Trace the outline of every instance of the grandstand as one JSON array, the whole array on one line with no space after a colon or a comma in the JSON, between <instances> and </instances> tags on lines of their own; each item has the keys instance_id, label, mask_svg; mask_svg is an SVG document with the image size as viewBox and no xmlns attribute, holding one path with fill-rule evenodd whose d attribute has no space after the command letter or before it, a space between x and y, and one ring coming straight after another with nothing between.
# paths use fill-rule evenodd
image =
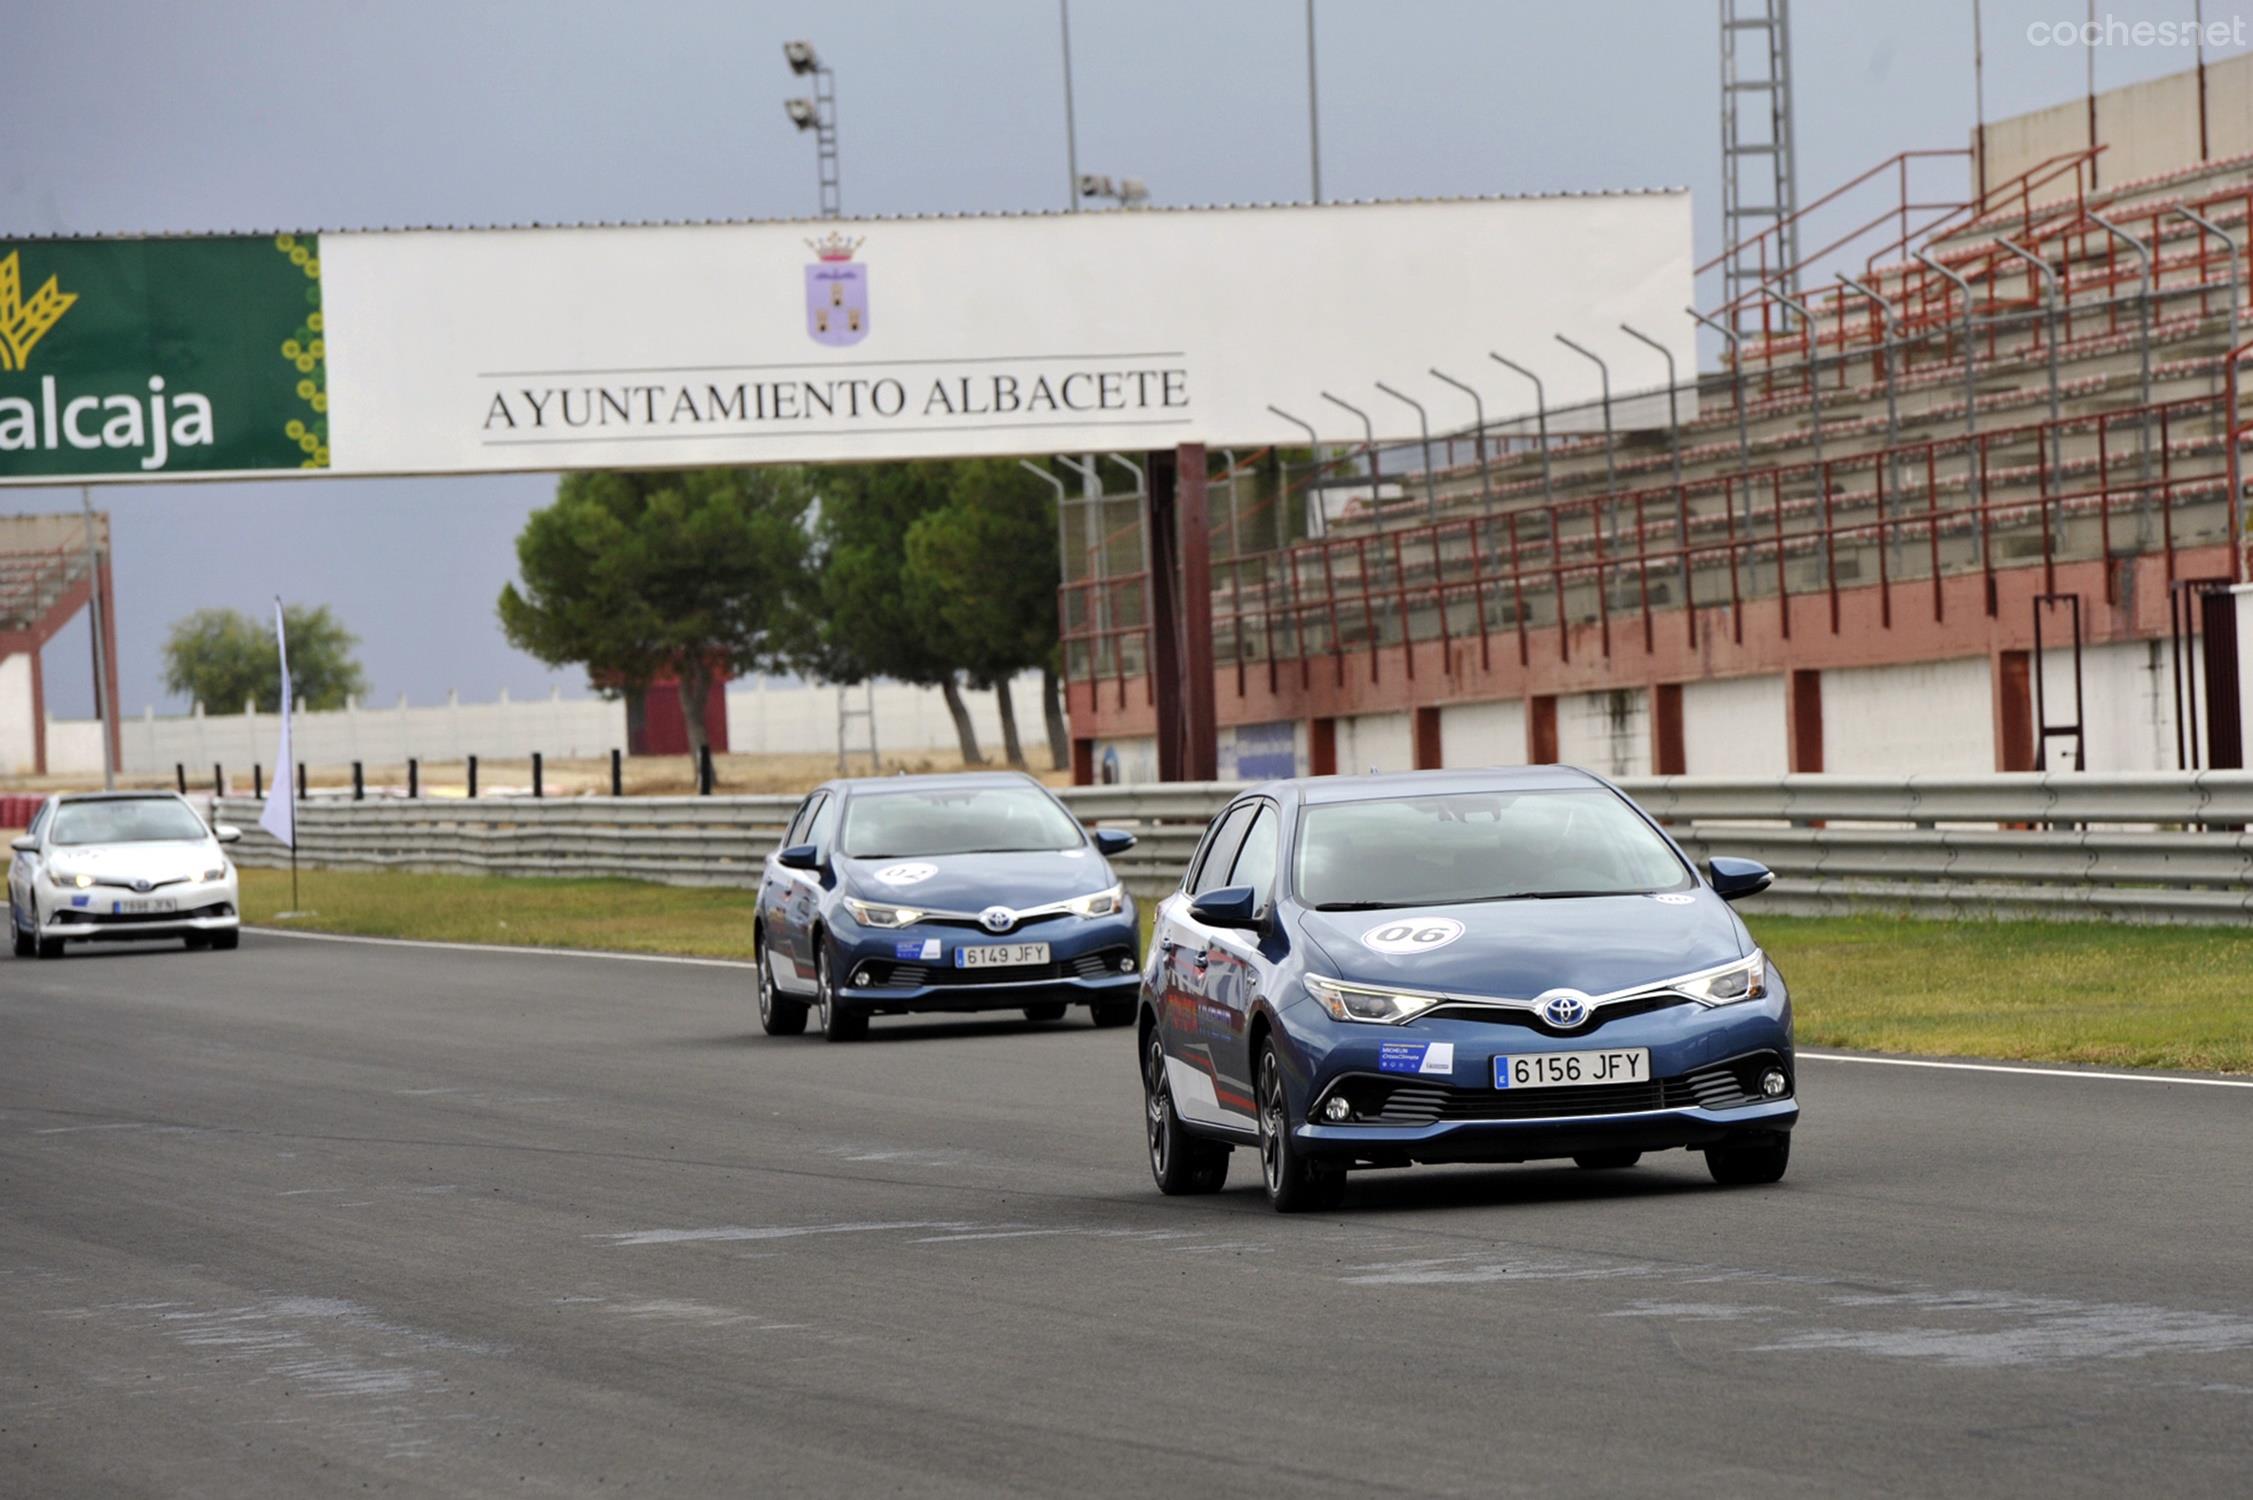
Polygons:
<instances>
[{"instance_id":1,"label":"grandstand","mask_svg":"<svg viewBox=\"0 0 2253 1500\"><path fill-rule=\"evenodd\" d=\"M1224 776L1235 744L1270 757L1286 725L1297 765L1314 772L1561 758L1619 774L2225 767L2242 763L2232 539L2243 535L2230 452L2243 421L2227 356L2241 343L2253 207L2253 117L2180 132L2192 75L2145 85L2094 142L2058 142L2038 115L1990 128L1984 165L1972 150L1902 152L1706 264L1759 264L1760 281L1704 313L1720 362L1683 384L1388 448L1365 444L1288 464L1275 455L1219 455L1211 606ZM1067 538L1064 644L1081 775L1147 766L1156 699L1142 538L1097 508ZM2215 99L2253 100L2253 57L2209 68ZM2170 131L2209 150L2129 179L2106 163L2165 161ZM1623 336L1611 365L1656 358ZM1958 196L1934 195L1937 173L1962 173ZM1498 365L1489 392L1529 389ZM1821 247L1786 265L1774 244ZM1658 418L1621 432L1627 406Z\"/></svg>"},{"instance_id":2,"label":"grandstand","mask_svg":"<svg viewBox=\"0 0 2253 1500\"><path fill-rule=\"evenodd\" d=\"M89 607L97 580L102 599L104 683L100 687L113 702L116 688L115 609L111 579L108 514L93 516L95 560L90 559L86 518L76 514L0 517L0 774L44 775L48 770L47 719L42 651L78 612Z\"/></svg>"}]
</instances>

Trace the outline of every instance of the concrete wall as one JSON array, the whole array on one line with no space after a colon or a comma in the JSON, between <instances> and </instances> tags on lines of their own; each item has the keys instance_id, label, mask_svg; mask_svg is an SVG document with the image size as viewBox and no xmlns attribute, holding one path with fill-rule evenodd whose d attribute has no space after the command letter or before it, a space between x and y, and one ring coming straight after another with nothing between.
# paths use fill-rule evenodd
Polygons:
<instances>
[{"instance_id":1,"label":"concrete wall","mask_svg":"<svg viewBox=\"0 0 2253 1500\"><path fill-rule=\"evenodd\" d=\"M19 652L0 659L0 775L33 773L36 768L36 745L32 681L33 659L29 653Z\"/></svg>"},{"instance_id":2,"label":"concrete wall","mask_svg":"<svg viewBox=\"0 0 2253 1500\"><path fill-rule=\"evenodd\" d=\"M835 753L838 732L838 693L835 687L787 683L757 677L732 686L726 696L730 748L736 753ZM876 737L880 754L956 751L959 741L940 690L882 681L874 686ZM1021 743L1029 763L1037 767L1047 764L1047 744L1039 675L1033 672L1013 681L1011 692ZM1002 743L998 702L992 691L965 690L964 695L981 749L997 757ZM848 725L848 753L865 753L868 737L867 722L856 719ZM870 703L866 688L847 689L848 706L857 712Z\"/></svg>"},{"instance_id":3,"label":"concrete wall","mask_svg":"<svg viewBox=\"0 0 2253 1500\"><path fill-rule=\"evenodd\" d=\"M2194 66L2163 77L2099 92L2097 99L2097 138L2108 147L2099 161L2098 186L2107 187L2193 165L2199 160L2198 89ZM1989 185L1996 186L2047 159L2082 149L2089 141L2086 97L2077 97L2051 107L1988 123L1986 134ZM2253 54L2242 54L2207 66L2207 116L2210 158L2217 160L2253 152ZM2073 196L2074 180L2071 173L2035 193L2035 202L2059 201ZM2080 54L2077 48L2043 48L2044 52Z\"/></svg>"},{"instance_id":4,"label":"concrete wall","mask_svg":"<svg viewBox=\"0 0 2253 1500\"><path fill-rule=\"evenodd\" d=\"M1988 659L1976 657L1941 662L1824 672L1821 684L1825 772L1892 776L1913 773L1982 774L1995 770L1993 709Z\"/></svg>"},{"instance_id":5,"label":"concrete wall","mask_svg":"<svg viewBox=\"0 0 2253 1500\"><path fill-rule=\"evenodd\" d=\"M1638 688L1559 696L1557 704L1558 755L1561 763L1580 766L1608 777L1645 775L1651 772L1651 754L1648 693Z\"/></svg>"},{"instance_id":6,"label":"concrete wall","mask_svg":"<svg viewBox=\"0 0 2253 1500\"><path fill-rule=\"evenodd\" d=\"M1339 717L1336 730L1337 770L1342 775L1365 774L1373 766L1384 773L1415 769L1412 716L1404 711Z\"/></svg>"},{"instance_id":7,"label":"concrete wall","mask_svg":"<svg viewBox=\"0 0 2253 1500\"><path fill-rule=\"evenodd\" d=\"M1440 732L1443 767L1468 767L1524 764L1527 750L1525 710L1522 700L1445 705L1440 709Z\"/></svg>"},{"instance_id":8,"label":"concrete wall","mask_svg":"<svg viewBox=\"0 0 2253 1500\"><path fill-rule=\"evenodd\" d=\"M2105 772L2171 770L2177 769L2175 665L2168 642L2124 643L2084 649L2082 662L2083 718L2088 770ZM2043 683L2048 699L2044 712L2053 723L2073 719L2073 664L2071 648L2043 653ZM2070 768L2071 742L2060 739L2052 743L2047 765L2053 769ZM2183 661L2185 674L2203 674L2203 652L2195 642ZM2200 731L2207 721L2203 676L2198 679Z\"/></svg>"},{"instance_id":9,"label":"concrete wall","mask_svg":"<svg viewBox=\"0 0 2253 1500\"><path fill-rule=\"evenodd\" d=\"M1685 774L1730 777L1781 775L1787 773L1789 758L1785 708L1786 679L1782 675L1688 683L1682 689L1682 724Z\"/></svg>"}]
</instances>

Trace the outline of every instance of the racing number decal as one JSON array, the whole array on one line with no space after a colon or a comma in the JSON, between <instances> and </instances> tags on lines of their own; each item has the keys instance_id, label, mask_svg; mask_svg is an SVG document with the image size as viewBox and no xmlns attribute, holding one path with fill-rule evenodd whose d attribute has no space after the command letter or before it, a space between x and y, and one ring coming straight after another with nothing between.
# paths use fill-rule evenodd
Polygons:
<instances>
[{"instance_id":1,"label":"racing number decal","mask_svg":"<svg viewBox=\"0 0 2253 1500\"><path fill-rule=\"evenodd\" d=\"M1413 955L1438 949L1459 940L1465 929L1460 922L1450 918L1423 916L1397 919L1369 929L1362 936L1363 945L1377 952L1393 955Z\"/></svg>"}]
</instances>

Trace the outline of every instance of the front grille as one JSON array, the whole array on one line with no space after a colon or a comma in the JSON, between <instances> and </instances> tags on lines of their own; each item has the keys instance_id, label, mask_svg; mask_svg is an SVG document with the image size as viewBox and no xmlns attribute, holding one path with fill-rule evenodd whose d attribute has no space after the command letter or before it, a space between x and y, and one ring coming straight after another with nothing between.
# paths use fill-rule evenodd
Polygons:
<instances>
[{"instance_id":1,"label":"front grille","mask_svg":"<svg viewBox=\"0 0 2253 1500\"><path fill-rule=\"evenodd\" d=\"M1053 982L1066 979L1092 980L1121 974L1121 962L1131 962L1132 952L1123 946L1090 952L1069 960L1041 965L1022 965L993 968L959 969L953 967L871 960L857 967L871 973L871 987L914 988L927 986L966 987L992 984Z\"/></svg>"},{"instance_id":2,"label":"front grille","mask_svg":"<svg viewBox=\"0 0 2253 1500\"><path fill-rule=\"evenodd\" d=\"M1515 1027L1532 1031L1544 1036L1562 1038L1590 1035L1610 1022L1667 1008L1694 1003L1676 995L1652 994L1609 1003L1597 1009L1588 1022L1576 1028L1560 1029L1551 1025L1534 1011L1507 1007L1460 1004L1443 1004L1426 1013L1429 1017Z\"/></svg>"},{"instance_id":3,"label":"front grille","mask_svg":"<svg viewBox=\"0 0 2253 1500\"><path fill-rule=\"evenodd\" d=\"M1378 1075L1354 1074L1335 1081L1323 1098L1342 1093L1354 1106L1354 1123L1419 1127L1447 1121L1493 1121L1580 1117L1686 1108L1725 1110L1766 1101L1759 1088L1760 1074L1780 1062L1773 1052L1758 1052L1672 1077L1643 1083L1531 1089L1462 1088L1421 1079L1396 1081Z\"/></svg>"}]
</instances>

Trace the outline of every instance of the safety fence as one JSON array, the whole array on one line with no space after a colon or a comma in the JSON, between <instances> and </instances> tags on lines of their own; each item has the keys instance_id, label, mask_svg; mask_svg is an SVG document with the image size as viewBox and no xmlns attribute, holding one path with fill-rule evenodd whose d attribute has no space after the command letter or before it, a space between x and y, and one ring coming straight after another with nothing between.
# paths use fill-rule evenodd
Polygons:
<instances>
[{"instance_id":1,"label":"safety fence","mask_svg":"<svg viewBox=\"0 0 2253 1500\"><path fill-rule=\"evenodd\" d=\"M2253 914L2253 771L2126 774L2026 773L1970 777L1645 778L1622 783L1701 862L1719 853L1761 860L1778 878L1757 909L1804 914L1882 910L1931 916L2081 916L2134 921L2241 922ZM798 802L792 797L311 801L299 806L300 862L306 866L525 876L625 877L682 885L752 886ZM1112 862L1129 888L1147 899L1174 887L1210 817L1238 788L1230 783L1075 788L1060 795L1082 821L1135 831L1138 846ZM241 864L270 867L288 863L287 850L255 826L257 803L222 798L215 817L242 826Z\"/></svg>"}]
</instances>

